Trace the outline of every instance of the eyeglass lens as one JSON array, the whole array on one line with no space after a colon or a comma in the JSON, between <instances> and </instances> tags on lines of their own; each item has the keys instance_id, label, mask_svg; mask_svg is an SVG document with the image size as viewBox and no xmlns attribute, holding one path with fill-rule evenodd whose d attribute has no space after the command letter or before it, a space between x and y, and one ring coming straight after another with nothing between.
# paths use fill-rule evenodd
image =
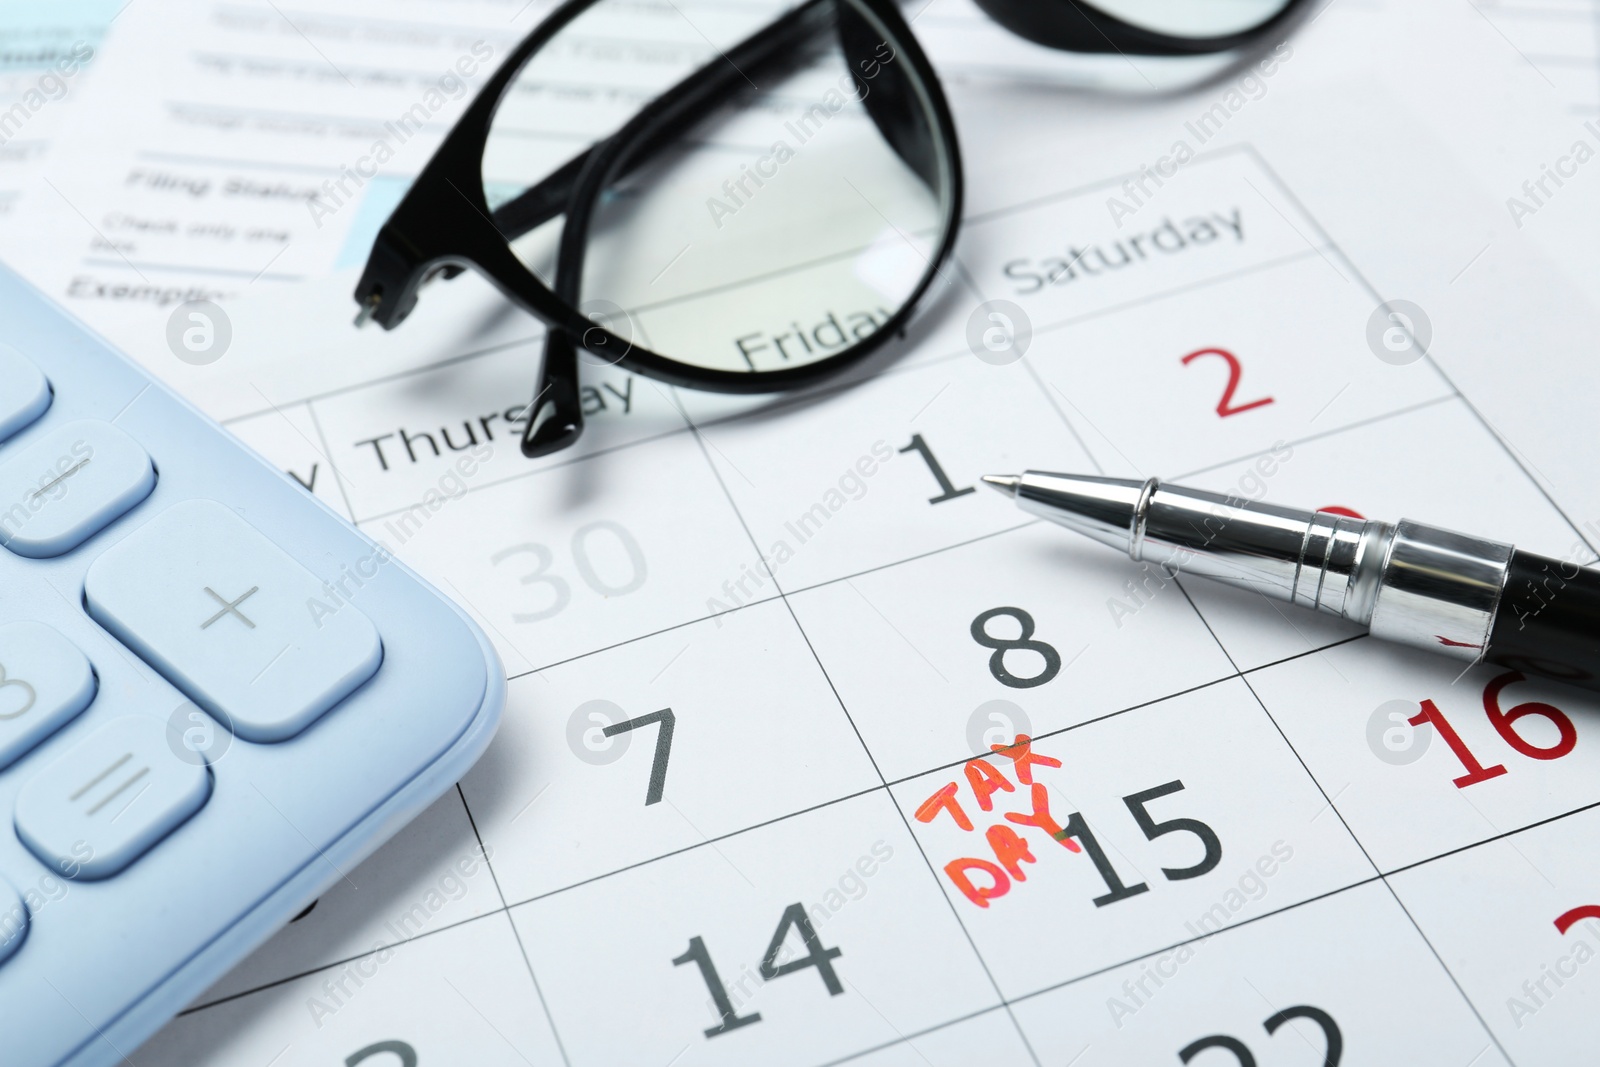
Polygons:
<instances>
[{"instance_id":1,"label":"eyeglass lens","mask_svg":"<svg viewBox=\"0 0 1600 1067\"><path fill-rule=\"evenodd\" d=\"M640 8L627 0L600 0L566 26L524 66L503 97L484 149L484 193L523 264L623 344L581 358L609 362L635 344L692 367L756 373L801 366L839 354L881 329L917 292L944 235L950 172L930 104L895 41L849 0L790 6L769 0L729 4L715 19L652 10L649 36L639 34ZM747 43L784 16L789 28L765 48ZM606 154L609 181L592 166L596 152ZM590 73L601 66L608 74L602 85Z\"/></svg>"}]
</instances>

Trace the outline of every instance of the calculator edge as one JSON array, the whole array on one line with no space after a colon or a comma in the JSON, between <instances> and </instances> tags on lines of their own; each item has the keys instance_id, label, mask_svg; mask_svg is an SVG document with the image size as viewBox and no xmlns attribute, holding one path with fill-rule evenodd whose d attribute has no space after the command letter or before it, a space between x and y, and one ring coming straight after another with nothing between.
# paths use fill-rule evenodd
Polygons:
<instances>
[{"instance_id":1,"label":"calculator edge","mask_svg":"<svg viewBox=\"0 0 1600 1067\"><path fill-rule=\"evenodd\" d=\"M508 686L503 671L493 670L499 656L483 632L454 602L440 596L475 636L485 656L486 685L482 702L469 724L444 753L322 852L327 864L308 863L178 969L144 995L75 1054L60 1062L59 1067L108 1067L126 1059L117 1049L135 1050L258 947L267 941L339 879L338 871L355 866L382 846L454 785L482 756L497 733ZM337 868L330 877L327 867Z\"/></svg>"},{"instance_id":2,"label":"calculator edge","mask_svg":"<svg viewBox=\"0 0 1600 1067\"><path fill-rule=\"evenodd\" d=\"M479 625L454 601L402 561L391 558L391 566L446 607L474 639L480 651L485 684L478 707L453 741L432 761L320 853L336 869L331 875L323 872L330 865L310 862L288 877L250 909L65 1058L55 1067L105 1067L127 1061L119 1049L135 1050L339 879L338 870L351 868L372 854L454 785L486 751L500 725L508 684L497 650ZM8 288L36 301L57 318L61 328L78 333L110 358L128 366L164 398L227 439L269 477L283 484L293 480L181 393L4 263L0 263L0 300ZM296 492L307 507L320 511L354 537L376 545L372 538L313 494Z\"/></svg>"}]
</instances>

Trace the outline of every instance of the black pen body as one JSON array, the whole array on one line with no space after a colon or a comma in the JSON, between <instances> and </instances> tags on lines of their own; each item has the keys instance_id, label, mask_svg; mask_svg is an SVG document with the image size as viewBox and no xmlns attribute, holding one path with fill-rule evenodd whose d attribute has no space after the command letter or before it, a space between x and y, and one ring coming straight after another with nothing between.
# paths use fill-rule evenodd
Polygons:
<instances>
[{"instance_id":1,"label":"black pen body","mask_svg":"<svg viewBox=\"0 0 1600 1067\"><path fill-rule=\"evenodd\" d=\"M1484 659L1503 666L1600 692L1600 570L1518 549L1512 553Z\"/></svg>"},{"instance_id":2,"label":"black pen body","mask_svg":"<svg viewBox=\"0 0 1600 1067\"><path fill-rule=\"evenodd\" d=\"M1029 471L1019 476L985 476L985 483L1013 497L1020 507L1172 573L1195 574L1362 625L1376 638L1425 649L1464 663L1491 663L1600 692L1600 570L1524 551L1504 543L1405 519L1392 523L1344 514L1306 510L1146 480Z\"/></svg>"}]
</instances>

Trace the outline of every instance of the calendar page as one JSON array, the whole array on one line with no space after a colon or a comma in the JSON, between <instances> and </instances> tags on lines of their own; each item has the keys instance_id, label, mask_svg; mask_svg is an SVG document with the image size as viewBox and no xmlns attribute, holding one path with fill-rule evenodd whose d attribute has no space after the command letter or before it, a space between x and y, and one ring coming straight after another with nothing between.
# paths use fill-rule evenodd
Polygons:
<instances>
[{"instance_id":1,"label":"calendar page","mask_svg":"<svg viewBox=\"0 0 1600 1067\"><path fill-rule=\"evenodd\" d=\"M1052 74L1053 55L1010 42L967 5L939 3L916 18L958 110L970 181L968 214L948 273L887 368L799 396L739 400L674 389L615 367L584 367L585 437L569 452L529 461L516 448L542 332L471 275L428 287L413 319L393 333L351 331L351 271L223 299L231 342L212 361L176 360L162 330L119 321L118 339L242 438L468 610L494 642L510 679L505 723L468 777L359 867L333 872L323 896L128 1060L223 1067L776 1064L965 1065L1584 1063L1600 1032L1600 754L1600 702L1569 689L1375 642L1348 625L1198 579L1174 578L1023 514L979 478L1029 468L1147 478L1372 519L1416 518L1587 563L1600 530L1495 423L1500 391L1466 392L1427 344L1467 321L1394 301L1461 281L1414 267L1413 246L1454 247L1442 228L1355 225L1362 194L1313 177L1348 147L1318 142L1344 116L1387 107L1385 89L1328 75L1379 27L1385 5L1330 10L1265 66L1232 71L1186 95L1128 90L1118 57ZM1454 220L1474 248L1503 198L1439 185L1404 193L1472 204ZM1571 67L1533 52L1563 74L1535 128L1565 131L1583 88ZM1547 33L1520 5L1495 5L1486 34ZM1361 148L1376 176L1424 137ZM1590 4L1558 4L1570 41L1596 17ZM640 320L695 315L693 290ZM1150 169L1183 154L1167 180Z\"/></svg>"}]
</instances>

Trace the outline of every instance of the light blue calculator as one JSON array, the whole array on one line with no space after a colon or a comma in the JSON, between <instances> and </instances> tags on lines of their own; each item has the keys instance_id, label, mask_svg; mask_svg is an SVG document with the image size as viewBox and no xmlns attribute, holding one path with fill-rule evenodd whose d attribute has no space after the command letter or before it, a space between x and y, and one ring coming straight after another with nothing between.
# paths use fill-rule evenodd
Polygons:
<instances>
[{"instance_id":1,"label":"light blue calculator","mask_svg":"<svg viewBox=\"0 0 1600 1067\"><path fill-rule=\"evenodd\" d=\"M464 614L376 545L12 274L0 272L0 796L11 830L0 830L0 1062L9 1067L113 1065L458 779L489 743L504 704L504 672L489 642Z\"/></svg>"}]
</instances>

